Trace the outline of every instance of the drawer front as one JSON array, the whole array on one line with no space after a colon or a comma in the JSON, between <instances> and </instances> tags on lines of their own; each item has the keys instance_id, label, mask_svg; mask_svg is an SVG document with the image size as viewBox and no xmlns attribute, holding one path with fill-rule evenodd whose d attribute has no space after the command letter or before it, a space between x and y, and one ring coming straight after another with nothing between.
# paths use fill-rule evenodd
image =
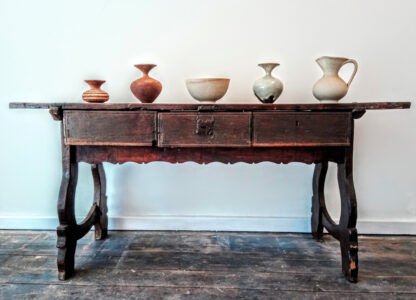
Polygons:
<instances>
[{"instance_id":1,"label":"drawer front","mask_svg":"<svg viewBox=\"0 0 416 300\"><path fill-rule=\"evenodd\" d=\"M352 118L350 112L332 112L328 113L312 112L307 113L287 112L258 112L253 114L253 146L262 147L285 146L349 146L351 143L351 137L352 133L351 128Z\"/></svg>"},{"instance_id":2,"label":"drawer front","mask_svg":"<svg viewBox=\"0 0 416 300\"><path fill-rule=\"evenodd\" d=\"M142 112L120 111L65 111L63 120L64 124L64 142L68 145L113 145L136 146L151 146L156 140L156 112Z\"/></svg>"},{"instance_id":3,"label":"drawer front","mask_svg":"<svg viewBox=\"0 0 416 300\"><path fill-rule=\"evenodd\" d=\"M158 118L159 123L158 134L159 132L158 143L158 147L251 147L251 112L231 113L224 112L212 113L207 113L181 112L177 113L171 112L166 113L159 113Z\"/></svg>"}]
</instances>

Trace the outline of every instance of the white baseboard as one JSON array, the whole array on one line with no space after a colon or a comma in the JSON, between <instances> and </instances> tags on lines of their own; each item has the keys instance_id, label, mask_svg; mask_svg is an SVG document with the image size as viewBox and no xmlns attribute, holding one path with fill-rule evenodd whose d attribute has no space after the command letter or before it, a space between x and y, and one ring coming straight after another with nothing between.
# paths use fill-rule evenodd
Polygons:
<instances>
[{"instance_id":1,"label":"white baseboard","mask_svg":"<svg viewBox=\"0 0 416 300\"><path fill-rule=\"evenodd\" d=\"M223 216L219 217L209 216L150 216L128 217L113 217L109 216L109 230L180 230L203 231L249 231L272 232L310 232L310 218L263 217L247 217L241 216L235 217ZM405 234L416 235L416 220L359 220L357 226L359 234ZM16 229L39 230L55 230L58 224L57 217L28 217L0 216L0 229Z\"/></svg>"},{"instance_id":2,"label":"white baseboard","mask_svg":"<svg viewBox=\"0 0 416 300\"><path fill-rule=\"evenodd\" d=\"M125 230L134 230L138 228L145 230L181 230L204 231L255 231L278 232L310 232L310 227L309 220L305 218L264 217L237 217L223 216L219 217L209 216L149 216L147 217L116 217L110 218L110 223L113 228L117 228Z\"/></svg>"}]
</instances>

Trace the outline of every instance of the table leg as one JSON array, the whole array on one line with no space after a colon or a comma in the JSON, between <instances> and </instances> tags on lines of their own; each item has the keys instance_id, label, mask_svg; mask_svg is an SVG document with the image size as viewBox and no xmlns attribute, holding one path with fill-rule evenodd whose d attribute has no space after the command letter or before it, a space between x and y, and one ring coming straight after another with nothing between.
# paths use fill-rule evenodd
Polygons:
<instances>
[{"instance_id":1,"label":"table leg","mask_svg":"<svg viewBox=\"0 0 416 300\"><path fill-rule=\"evenodd\" d=\"M91 169L93 177L94 183L94 203L98 206L100 214L95 224L94 223L95 229L95 239L100 240L105 239L107 236L108 223L107 210L106 184L106 178L102 162L98 164L91 165Z\"/></svg>"},{"instance_id":2,"label":"table leg","mask_svg":"<svg viewBox=\"0 0 416 300\"><path fill-rule=\"evenodd\" d=\"M62 145L62 164L63 170L58 202L58 216L60 225L57 228L57 242L58 254L57 263L59 275L58 276L60 280L64 280L70 276L74 270L74 257L77 241L75 230L76 226L77 226L74 209L74 203L78 174L78 164L71 160L71 150L70 146Z\"/></svg>"},{"instance_id":3,"label":"table leg","mask_svg":"<svg viewBox=\"0 0 416 300\"><path fill-rule=\"evenodd\" d=\"M356 226L357 216L357 207L355 191L353 180L352 167L352 160L346 159L345 163L338 163L338 181L341 199L341 214L339 224L336 230L339 237L341 249L343 271L348 280L356 283L358 275L358 239ZM330 227L331 223L327 225Z\"/></svg>"},{"instance_id":4,"label":"table leg","mask_svg":"<svg viewBox=\"0 0 416 300\"><path fill-rule=\"evenodd\" d=\"M93 173L95 185L95 195L94 202L88 214L82 222L78 224L75 217L74 203L78 174L78 164L75 159L75 147L66 145L62 142L62 167L63 171L58 201L58 216L60 225L57 228L57 241L58 255L57 259L58 277L61 281L70 277L74 272L74 259L77 241L90 231L89 230L97 223L100 231L98 237L104 239L107 227L107 222L105 198L105 180L104 171L101 164L93 166Z\"/></svg>"},{"instance_id":5,"label":"table leg","mask_svg":"<svg viewBox=\"0 0 416 300\"><path fill-rule=\"evenodd\" d=\"M316 240L321 241L323 236L322 211L322 207L325 206L324 195L324 187L326 175L328 167L328 162L322 162L316 164L313 176L313 186L312 207L311 211L312 211L311 223L312 235Z\"/></svg>"},{"instance_id":6,"label":"table leg","mask_svg":"<svg viewBox=\"0 0 416 300\"><path fill-rule=\"evenodd\" d=\"M319 240L322 239L323 231L324 227L330 234L339 240L341 249L342 267L343 272L349 281L353 282L357 282L358 274L358 243L356 226L357 214L357 206L352 171L352 160L351 155L346 155L344 161L337 164L338 183L341 197L341 216L338 224L333 221L326 208L324 193L324 186L328 163L324 162L316 164L314 173L313 182L312 213L311 223L313 237Z\"/></svg>"}]
</instances>

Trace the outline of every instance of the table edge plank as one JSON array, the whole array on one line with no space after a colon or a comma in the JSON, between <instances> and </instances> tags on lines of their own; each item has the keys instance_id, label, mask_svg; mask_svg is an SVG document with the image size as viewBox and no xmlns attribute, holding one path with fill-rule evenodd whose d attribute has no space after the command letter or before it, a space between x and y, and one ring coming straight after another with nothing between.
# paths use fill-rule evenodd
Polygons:
<instances>
[{"instance_id":1,"label":"table edge plank","mask_svg":"<svg viewBox=\"0 0 416 300\"><path fill-rule=\"evenodd\" d=\"M301 111L334 111L357 110L370 110L393 109L407 109L411 107L411 102L362 102L340 103L303 103L281 104L231 104L204 104L154 103L150 104L136 103L107 103L93 104L78 102L53 102L49 103L35 102L9 102L9 109L41 109L60 108L64 110L146 110L169 111L194 110L195 111L218 111L229 110L240 111L249 110L253 111L257 110L266 111L282 110Z\"/></svg>"}]
</instances>

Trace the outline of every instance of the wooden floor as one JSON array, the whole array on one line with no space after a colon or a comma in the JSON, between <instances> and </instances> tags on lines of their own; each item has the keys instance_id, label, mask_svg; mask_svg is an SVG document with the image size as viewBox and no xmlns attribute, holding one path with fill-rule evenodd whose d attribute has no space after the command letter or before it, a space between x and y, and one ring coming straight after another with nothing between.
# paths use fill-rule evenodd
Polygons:
<instances>
[{"instance_id":1,"label":"wooden floor","mask_svg":"<svg viewBox=\"0 0 416 300\"><path fill-rule=\"evenodd\" d=\"M360 265L359 282L355 284L345 281L341 271L339 244L332 237L326 236L323 243L316 242L307 234L244 233L224 232L171 232L137 231L111 232L108 240L95 242L91 233L78 242L76 258L76 274L72 279L58 282L56 264L55 231L0 231L0 299L213 299L416 299L416 237L396 237L360 236L359 261Z\"/></svg>"}]
</instances>

